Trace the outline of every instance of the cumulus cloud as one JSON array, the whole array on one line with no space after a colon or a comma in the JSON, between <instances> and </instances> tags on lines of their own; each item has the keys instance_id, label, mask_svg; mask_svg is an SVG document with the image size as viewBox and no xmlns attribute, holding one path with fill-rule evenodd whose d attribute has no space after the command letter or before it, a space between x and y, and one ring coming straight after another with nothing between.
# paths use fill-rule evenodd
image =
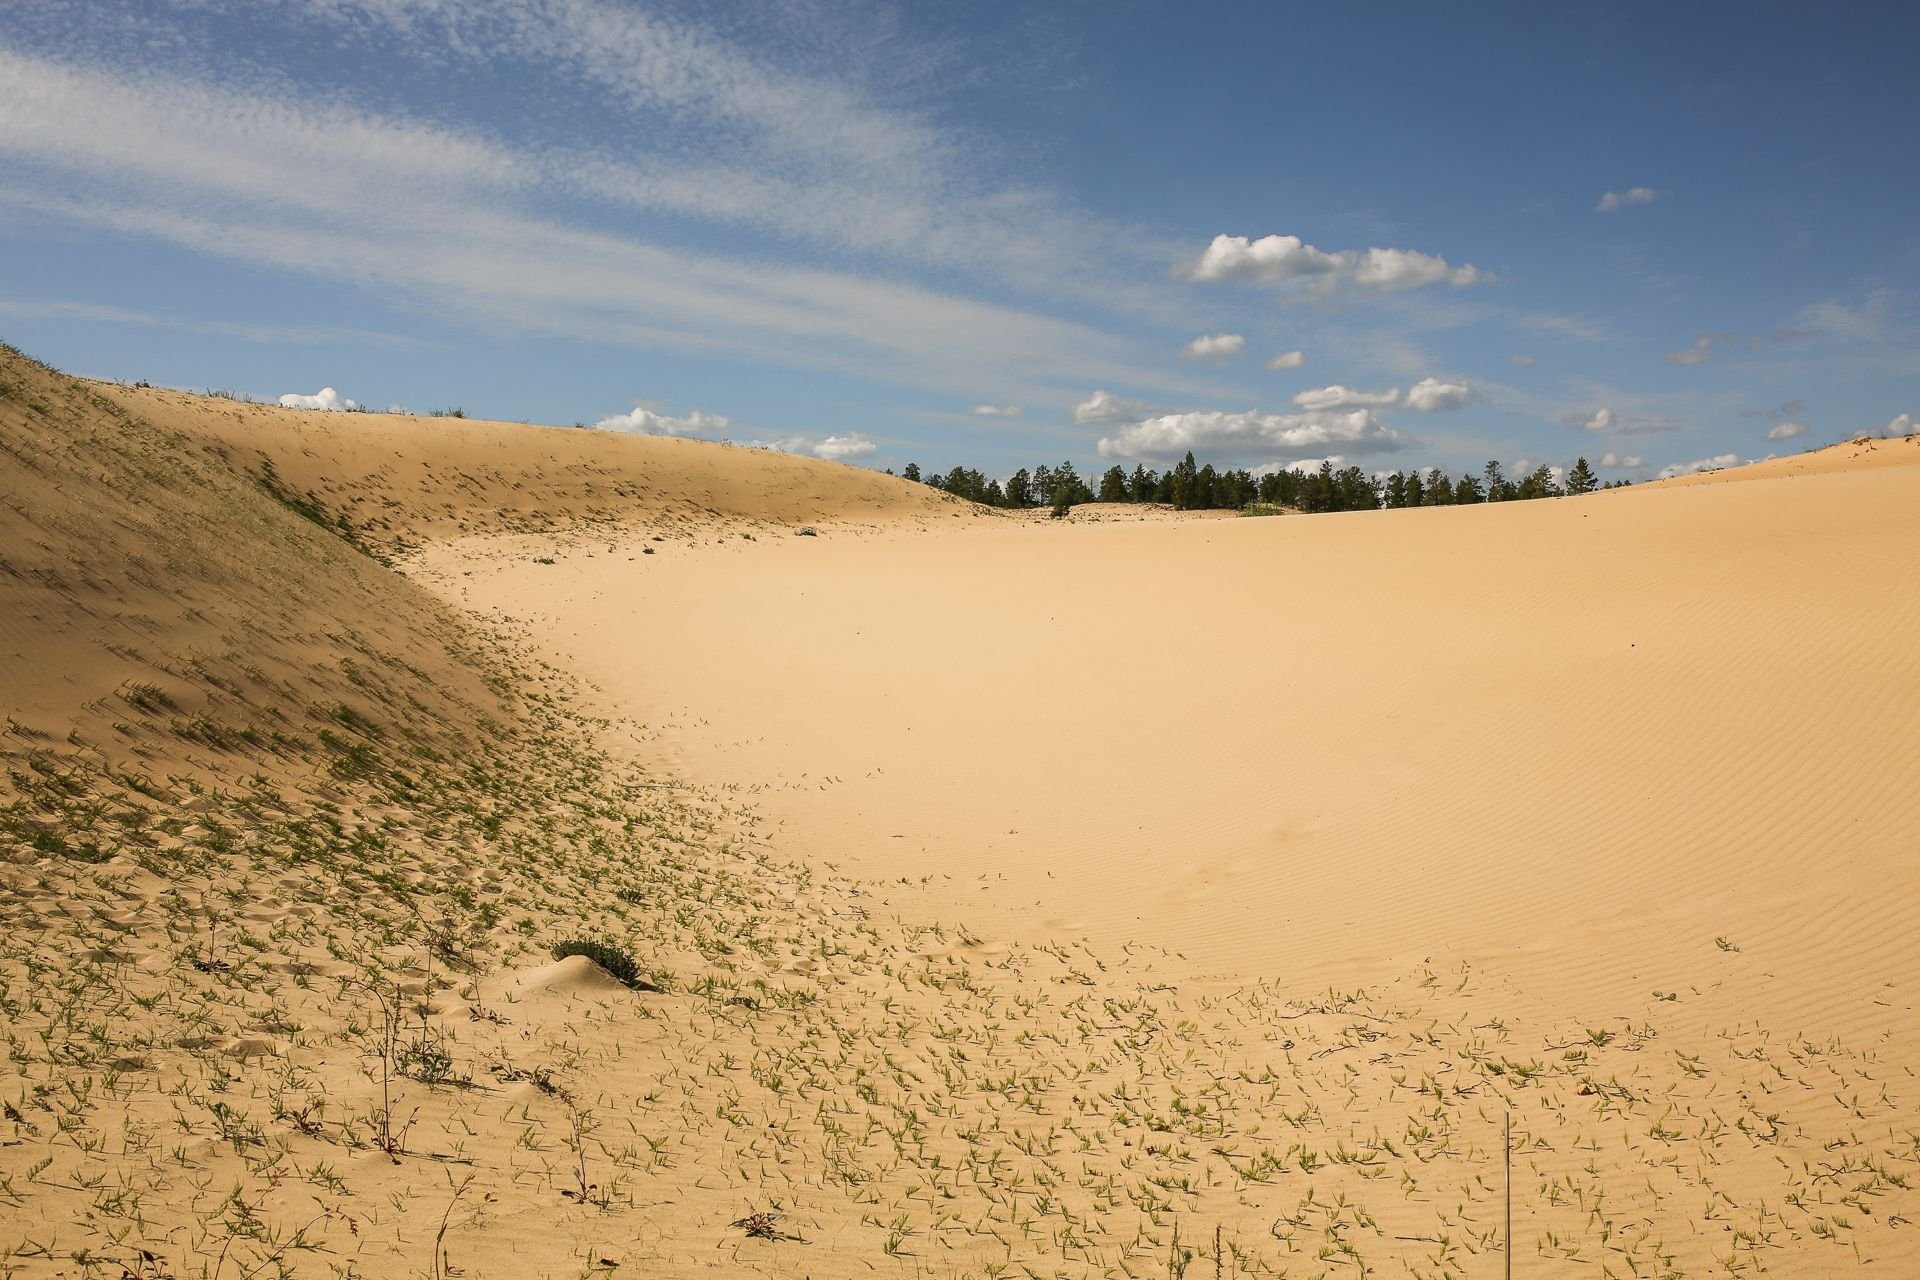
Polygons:
<instances>
[{"instance_id":1,"label":"cumulus cloud","mask_svg":"<svg viewBox=\"0 0 1920 1280\"><path fill-rule=\"evenodd\" d=\"M746 448L759 449L795 455L807 455L831 461L844 461L873 454L877 448L876 444L862 433L854 432L843 436L830 435L821 439L798 435L766 439L733 440L725 442Z\"/></svg>"},{"instance_id":2,"label":"cumulus cloud","mask_svg":"<svg viewBox=\"0 0 1920 1280\"><path fill-rule=\"evenodd\" d=\"M1228 360L1239 356L1245 349L1245 339L1243 335L1230 333L1197 336L1181 350L1182 356L1189 359L1216 362Z\"/></svg>"},{"instance_id":3,"label":"cumulus cloud","mask_svg":"<svg viewBox=\"0 0 1920 1280\"><path fill-rule=\"evenodd\" d=\"M1531 355L1514 354L1509 356L1509 362L1518 367L1531 367L1537 363L1537 358Z\"/></svg>"},{"instance_id":4,"label":"cumulus cloud","mask_svg":"<svg viewBox=\"0 0 1920 1280\"><path fill-rule=\"evenodd\" d=\"M1346 465L1345 455L1334 454L1321 458L1303 458L1290 461L1277 460L1252 467L1249 473L1253 478L1258 479L1266 475L1286 471L1305 475L1318 471L1323 462L1338 470Z\"/></svg>"},{"instance_id":5,"label":"cumulus cloud","mask_svg":"<svg viewBox=\"0 0 1920 1280\"><path fill-rule=\"evenodd\" d=\"M1653 187L1637 186L1621 191L1609 191L1602 196L1596 207L1597 212L1607 213L1616 212L1624 207L1651 204L1659 194Z\"/></svg>"},{"instance_id":6,"label":"cumulus cloud","mask_svg":"<svg viewBox=\"0 0 1920 1280\"><path fill-rule=\"evenodd\" d=\"M1023 411L1019 404L996 405L988 404L973 405L970 411L973 415L987 417L993 416L1004 417L1019 417Z\"/></svg>"},{"instance_id":7,"label":"cumulus cloud","mask_svg":"<svg viewBox=\"0 0 1920 1280\"><path fill-rule=\"evenodd\" d=\"M1296 394L1292 399L1295 405L1310 412L1330 411L1360 407L1384 407L1399 404L1402 395L1396 388L1374 393L1363 392L1335 384L1327 387L1305 390Z\"/></svg>"},{"instance_id":8,"label":"cumulus cloud","mask_svg":"<svg viewBox=\"0 0 1920 1280\"><path fill-rule=\"evenodd\" d=\"M1766 438L1770 441L1780 441L1790 439L1802 435L1807 429L1807 424L1797 421L1783 421L1772 427L1766 432Z\"/></svg>"},{"instance_id":9,"label":"cumulus cloud","mask_svg":"<svg viewBox=\"0 0 1920 1280\"><path fill-rule=\"evenodd\" d=\"M1665 353L1664 359L1667 363L1684 366L1698 365L1707 361L1711 355L1712 341L1710 336L1702 335L1691 346L1681 351Z\"/></svg>"},{"instance_id":10,"label":"cumulus cloud","mask_svg":"<svg viewBox=\"0 0 1920 1280\"><path fill-rule=\"evenodd\" d=\"M649 405L642 404L627 413L605 418L593 424L596 429L627 433L682 437L711 437L723 432L732 424L725 416L695 410L683 418L668 417Z\"/></svg>"},{"instance_id":11,"label":"cumulus cloud","mask_svg":"<svg viewBox=\"0 0 1920 1280\"><path fill-rule=\"evenodd\" d=\"M1133 422L1153 415L1156 411L1153 406L1143 401L1122 399L1105 390L1095 390L1086 400L1076 405L1072 412L1072 422L1081 425L1102 425L1123 422Z\"/></svg>"},{"instance_id":12,"label":"cumulus cloud","mask_svg":"<svg viewBox=\"0 0 1920 1280\"><path fill-rule=\"evenodd\" d=\"M1920 422L1912 413L1900 413L1881 426L1862 430L1855 435L1862 436L1893 439L1901 438L1920 432Z\"/></svg>"},{"instance_id":13,"label":"cumulus cloud","mask_svg":"<svg viewBox=\"0 0 1920 1280\"><path fill-rule=\"evenodd\" d=\"M1459 409L1467 404L1471 396L1470 387L1461 383L1446 383L1432 377L1422 379L1407 391L1406 404L1415 411L1432 412Z\"/></svg>"},{"instance_id":14,"label":"cumulus cloud","mask_svg":"<svg viewBox=\"0 0 1920 1280\"><path fill-rule=\"evenodd\" d=\"M1602 407L1589 416L1570 415L1561 419L1564 425L1587 431L1601 431L1610 429L1618 425L1616 416L1612 408Z\"/></svg>"},{"instance_id":15,"label":"cumulus cloud","mask_svg":"<svg viewBox=\"0 0 1920 1280\"><path fill-rule=\"evenodd\" d=\"M1712 457L1694 460L1688 462L1671 464L1661 469L1658 475L1658 479L1667 479L1704 472L1717 470L1736 465L1741 461L1736 453L1726 453Z\"/></svg>"},{"instance_id":16,"label":"cumulus cloud","mask_svg":"<svg viewBox=\"0 0 1920 1280\"><path fill-rule=\"evenodd\" d=\"M1294 414L1268 414L1252 411L1233 413L1215 411L1166 414L1135 423L1098 442L1098 452L1104 459L1175 459L1189 450L1200 452L1250 451L1292 452L1336 446L1357 452L1387 452L1403 447L1404 439L1377 419L1370 408L1357 408L1345 411L1312 411Z\"/></svg>"},{"instance_id":17,"label":"cumulus cloud","mask_svg":"<svg viewBox=\"0 0 1920 1280\"><path fill-rule=\"evenodd\" d=\"M811 446L813 456L828 460L843 461L873 454L877 447L873 441L862 433L855 432L842 436L830 435Z\"/></svg>"},{"instance_id":18,"label":"cumulus cloud","mask_svg":"<svg viewBox=\"0 0 1920 1280\"><path fill-rule=\"evenodd\" d=\"M279 397L278 403L283 407L332 411L350 411L360 408L359 403L341 396L333 387L327 386L314 395L305 395L294 393L285 394Z\"/></svg>"},{"instance_id":19,"label":"cumulus cloud","mask_svg":"<svg viewBox=\"0 0 1920 1280\"><path fill-rule=\"evenodd\" d=\"M1304 363L1303 351L1295 350L1275 355L1266 362L1264 368L1274 371L1292 370L1302 367Z\"/></svg>"},{"instance_id":20,"label":"cumulus cloud","mask_svg":"<svg viewBox=\"0 0 1920 1280\"><path fill-rule=\"evenodd\" d=\"M1409 250L1386 248L1326 252L1290 234L1259 237L1217 235L1198 259L1183 269L1186 280L1204 283L1234 280L1273 284L1288 284L1301 281L1319 282L1324 288L1345 281L1360 287L1383 291L1402 291L1443 283L1461 287L1478 281L1482 274L1472 266L1455 266L1440 257Z\"/></svg>"},{"instance_id":21,"label":"cumulus cloud","mask_svg":"<svg viewBox=\"0 0 1920 1280\"><path fill-rule=\"evenodd\" d=\"M1598 464L1604 468L1615 469L1638 469L1645 465L1645 459L1638 455L1618 455L1612 451L1608 451L1600 459Z\"/></svg>"}]
</instances>

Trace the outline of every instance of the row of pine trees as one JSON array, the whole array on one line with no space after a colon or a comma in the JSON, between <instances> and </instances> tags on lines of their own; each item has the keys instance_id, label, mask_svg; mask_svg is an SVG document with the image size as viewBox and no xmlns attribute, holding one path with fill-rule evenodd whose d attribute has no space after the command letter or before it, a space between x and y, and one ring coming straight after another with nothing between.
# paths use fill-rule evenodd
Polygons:
<instances>
[{"instance_id":1,"label":"row of pine trees","mask_svg":"<svg viewBox=\"0 0 1920 1280\"><path fill-rule=\"evenodd\" d=\"M1160 474L1141 463L1130 472L1115 464L1099 476L1097 490L1081 477L1072 462L1019 470L1003 484L971 468L954 467L943 475L908 463L902 476L966 499L994 507L1025 508L1049 505L1059 514L1080 503L1160 503L1180 509L1242 509L1255 504L1291 508L1309 513L1470 504L1576 495L1627 484L1624 480L1602 485L1583 456L1560 482L1544 463L1517 481L1508 477L1499 462L1490 460L1479 474L1464 472L1453 478L1440 469L1396 471L1378 480L1355 465L1337 470L1327 461L1316 471L1278 471L1255 478L1246 470L1197 466L1191 450L1180 463Z\"/></svg>"}]
</instances>

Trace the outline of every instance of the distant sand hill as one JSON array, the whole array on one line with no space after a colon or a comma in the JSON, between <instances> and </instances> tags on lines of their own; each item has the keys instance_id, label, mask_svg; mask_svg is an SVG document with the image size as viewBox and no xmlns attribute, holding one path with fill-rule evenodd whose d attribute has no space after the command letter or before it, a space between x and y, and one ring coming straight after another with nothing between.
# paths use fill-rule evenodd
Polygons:
<instances>
[{"instance_id":1,"label":"distant sand hill","mask_svg":"<svg viewBox=\"0 0 1920 1280\"><path fill-rule=\"evenodd\" d=\"M1502 1127L1512 1121L1514 1274L1658 1277L1920 1275L1920 590L1920 441L1878 441L1576 500L1274 519L1009 519L862 469L719 445L463 420L311 413L75 381L0 352L0 919L0 1103L0 1275L1492 1277L1504 1269Z\"/></svg>"}]
</instances>

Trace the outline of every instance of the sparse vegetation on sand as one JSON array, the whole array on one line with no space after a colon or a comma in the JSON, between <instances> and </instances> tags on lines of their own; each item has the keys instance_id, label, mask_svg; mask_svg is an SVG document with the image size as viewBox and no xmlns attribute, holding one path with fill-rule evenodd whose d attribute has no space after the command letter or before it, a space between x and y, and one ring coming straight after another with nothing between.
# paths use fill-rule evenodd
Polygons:
<instances>
[{"instance_id":1,"label":"sparse vegetation on sand","mask_svg":"<svg viewBox=\"0 0 1920 1280\"><path fill-rule=\"evenodd\" d=\"M618 726L588 716L573 684L501 635L478 630L208 452L49 372L12 358L1 365L0 593L39 668L61 653L87 692L11 677L0 755L0 1275L100 1277L686 1275L1457 1277L1496 1272L1503 1121L1514 1120L1516 1273L1652 1277L1821 1273L1912 1257L1920 1126L1906 1071L1862 1045L1762 1025L1698 1026L1681 998L1620 1009L1600 1025L1546 1018L1460 964L1332 991L1291 979L1173 983L1163 953L1101 954L1084 943L1005 945L907 910L894 888L823 873L782 856L738 797L644 776L603 749ZM569 955L585 955L627 988L580 981ZM1706 932L1700 947L1717 964L1748 962Z\"/></svg>"}]
</instances>

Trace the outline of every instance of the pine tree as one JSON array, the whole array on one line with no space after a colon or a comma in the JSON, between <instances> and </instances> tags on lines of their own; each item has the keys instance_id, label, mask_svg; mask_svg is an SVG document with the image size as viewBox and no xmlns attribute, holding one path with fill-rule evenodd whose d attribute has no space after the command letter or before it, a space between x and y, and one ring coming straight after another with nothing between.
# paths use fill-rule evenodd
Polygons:
<instances>
[{"instance_id":1,"label":"pine tree","mask_svg":"<svg viewBox=\"0 0 1920 1280\"><path fill-rule=\"evenodd\" d=\"M1196 505L1198 472L1193 453L1189 450L1182 461L1170 471L1172 505L1179 509L1191 509Z\"/></svg>"},{"instance_id":2,"label":"pine tree","mask_svg":"<svg viewBox=\"0 0 1920 1280\"><path fill-rule=\"evenodd\" d=\"M1407 505L1407 477L1400 471L1396 470L1387 478L1384 488L1384 506L1390 509L1400 508Z\"/></svg>"},{"instance_id":3,"label":"pine tree","mask_svg":"<svg viewBox=\"0 0 1920 1280\"><path fill-rule=\"evenodd\" d=\"M920 467L914 462L908 462L902 473L902 478L915 482L920 482L922 478Z\"/></svg>"},{"instance_id":4,"label":"pine tree","mask_svg":"<svg viewBox=\"0 0 1920 1280\"><path fill-rule=\"evenodd\" d=\"M1031 476L1026 468L1021 468L1010 477L1005 487L1005 499L1008 507L1023 508L1034 506L1034 498Z\"/></svg>"},{"instance_id":5,"label":"pine tree","mask_svg":"<svg viewBox=\"0 0 1920 1280\"><path fill-rule=\"evenodd\" d=\"M1123 503L1127 501L1128 487L1125 473L1120 466L1114 465L1102 474L1098 496L1098 501L1105 503Z\"/></svg>"},{"instance_id":6,"label":"pine tree","mask_svg":"<svg viewBox=\"0 0 1920 1280\"><path fill-rule=\"evenodd\" d=\"M1566 491L1568 495L1579 495L1593 492L1597 486L1597 478L1591 469L1586 458L1582 456L1577 461L1573 469L1569 472L1566 483Z\"/></svg>"}]
</instances>

